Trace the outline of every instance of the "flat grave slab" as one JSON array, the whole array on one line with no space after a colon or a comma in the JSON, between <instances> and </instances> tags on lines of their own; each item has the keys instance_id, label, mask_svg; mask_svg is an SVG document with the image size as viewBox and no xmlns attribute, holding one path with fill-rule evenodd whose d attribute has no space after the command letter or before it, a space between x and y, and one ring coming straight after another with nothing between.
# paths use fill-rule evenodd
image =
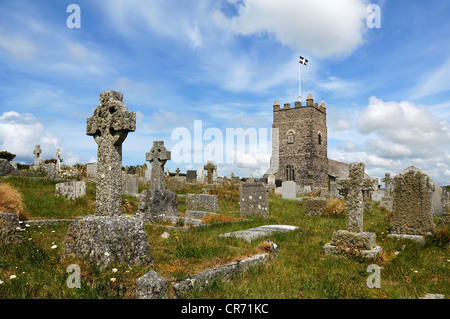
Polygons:
<instances>
[{"instance_id":1,"label":"flat grave slab","mask_svg":"<svg viewBox=\"0 0 450 319\"><path fill-rule=\"evenodd\" d=\"M250 242L253 240L261 237L270 235L274 233L283 232L291 232L299 228L295 226L285 225L265 225L261 226L244 230L227 233L219 235L221 237L234 237L242 239Z\"/></svg>"}]
</instances>

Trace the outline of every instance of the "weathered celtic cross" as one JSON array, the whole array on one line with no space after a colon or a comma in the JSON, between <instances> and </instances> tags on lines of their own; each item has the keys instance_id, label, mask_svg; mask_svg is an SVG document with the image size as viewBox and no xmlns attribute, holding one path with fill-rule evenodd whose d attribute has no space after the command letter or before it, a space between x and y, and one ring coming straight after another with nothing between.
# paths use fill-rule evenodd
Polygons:
<instances>
[{"instance_id":1,"label":"weathered celtic cross","mask_svg":"<svg viewBox=\"0 0 450 319\"><path fill-rule=\"evenodd\" d=\"M208 161L207 163L208 164L204 166L204 170L207 170L207 183L209 184L213 184L213 182L214 176L213 178L214 170L218 168L216 167L218 166L214 165L212 161Z\"/></svg>"},{"instance_id":2,"label":"weathered celtic cross","mask_svg":"<svg viewBox=\"0 0 450 319\"><path fill-rule=\"evenodd\" d=\"M99 104L94 111L93 116L87 119L86 135L93 136L98 146L97 159L96 200L96 215L105 216L120 216L122 211L122 145L129 132L135 131L136 127L136 113L129 111L123 101L123 94L115 91L105 91L100 94L100 99Z\"/></svg>"},{"instance_id":3,"label":"weathered celtic cross","mask_svg":"<svg viewBox=\"0 0 450 319\"><path fill-rule=\"evenodd\" d=\"M146 153L146 160L149 161L152 166L151 175L151 180L150 185L151 189L160 190L165 189L165 183L164 166L167 160L171 160L171 152L166 149L163 141L154 141L153 146L149 153Z\"/></svg>"},{"instance_id":4,"label":"weathered celtic cross","mask_svg":"<svg viewBox=\"0 0 450 319\"><path fill-rule=\"evenodd\" d=\"M365 166L364 163L350 163L349 172L349 178L338 178L336 181L339 188L348 190L348 202L347 207L348 213L347 226L347 230L351 232L358 233L363 232L363 214L364 210L363 203L363 190L367 191L374 190L374 180L369 178L364 177Z\"/></svg>"},{"instance_id":5,"label":"weathered celtic cross","mask_svg":"<svg viewBox=\"0 0 450 319\"><path fill-rule=\"evenodd\" d=\"M385 173L385 177L380 180L385 183L385 192L384 196L387 197L391 197L392 192L393 178L390 177L390 173Z\"/></svg>"},{"instance_id":6,"label":"weathered celtic cross","mask_svg":"<svg viewBox=\"0 0 450 319\"><path fill-rule=\"evenodd\" d=\"M176 172L176 176L179 177L179 174L181 171L178 167L175 172Z\"/></svg>"}]
</instances>

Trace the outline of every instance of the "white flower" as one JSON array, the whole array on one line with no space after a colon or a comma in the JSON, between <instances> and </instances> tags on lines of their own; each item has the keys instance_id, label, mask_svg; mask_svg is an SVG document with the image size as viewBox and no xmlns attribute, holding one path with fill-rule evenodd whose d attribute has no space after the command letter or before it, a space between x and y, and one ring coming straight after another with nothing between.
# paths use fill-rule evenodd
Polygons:
<instances>
[{"instance_id":1,"label":"white flower","mask_svg":"<svg viewBox=\"0 0 450 319\"><path fill-rule=\"evenodd\" d=\"M114 268L111 270L115 273L118 271L117 268Z\"/></svg>"},{"instance_id":2,"label":"white flower","mask_svg":"<svg viewBox=\"0 0 450 319\"><path fill-rule=\"evenodd\" d=\"M111 278L110 280L113 282L117 281L116 280L116 278Z\"/></svg>"},{"instance_id":3,"label":"white flower","mask_svg":"<svg viewBox=\"0 0 450 319\"><path fill-rule=\"evenodd\" d=\"M52 249L56 249L57 247L57 245L55 245L51 246Z\"/></svg>"},{"instance_id":4,"label":"white flower","mask_svg":"<svg viewBox=\"0 0 450 319\"><path fill-rule=\"evenodd\" d=\"M0 281L0 285L4 283L1 279Z\"/></svg>"},{"instance_id":5,"label":"white flower","mask_svg":"<svg viewBox=\"0 0 450 319\"><path fill-rule=\"evenodd\" d=\"M28 224L26 224L25 227L30 227L30 225Z\"/></svg>"},{"instance_id":6,"label":"white flower","mask_svg":"<svg viewBox=\"0 0 450 319\"><path fill-rule=\"evenodd\" d=\"M15 279L16 277L16 275L12 275L11 274L10 279Z\"/></svg>"},{"instance_id":7,"label":"white flower","mask_svg":"<svg viewBox=\"0 0 450 319\"><path fill-rule=\"evenodd\" d=\"M104 255L106 256L108 256L111 255L107 252L106 251Z\"/></svg>"}]
</instances>

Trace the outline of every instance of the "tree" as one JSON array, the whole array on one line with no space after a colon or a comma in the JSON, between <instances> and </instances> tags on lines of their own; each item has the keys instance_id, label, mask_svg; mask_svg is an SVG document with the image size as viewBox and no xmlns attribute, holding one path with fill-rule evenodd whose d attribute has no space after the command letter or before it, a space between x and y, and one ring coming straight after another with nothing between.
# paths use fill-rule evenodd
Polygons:
<instances>
[{"instance_id":1,"label":"tree","mask_svg":"<svg viewBox=\"0 0 450 319\"><path fill-rule=\"evenodd\" d=\"M0 151L0 158L2 158L8 160L9 162L15 158L16 156L17 155L6 151Z\"/></svg>"}]
</instances>

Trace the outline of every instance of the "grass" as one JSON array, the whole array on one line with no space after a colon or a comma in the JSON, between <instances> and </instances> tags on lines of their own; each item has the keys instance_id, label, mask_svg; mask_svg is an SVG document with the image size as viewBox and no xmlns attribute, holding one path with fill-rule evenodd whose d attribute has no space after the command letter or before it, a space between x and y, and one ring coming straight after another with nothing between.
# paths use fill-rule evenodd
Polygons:
<instances>
[{"instance_id":1,"label":"grass","mask_svg":"<svg viewBox=\"0 0 450 319\"><path fill-rule=\"evenodd\" d=\"M270 220L255 219L237 222L212 224L206 227L183 230L145 225L154 265L129 268L114 264L102 271L76 260L81 269L81 289L71 289L67 287L69 261L61 263L59 258L69 223L47 226L26 226L22 223L24 243L10 248L0 243L0 298L10 298L117 299L129 299L135 297L135 281L152 268L167 279L182 280L188 275L199 272L205 269L245 258L263 252L262 242L268 238L278 245L278 257L261 266L254 268L226 283L217 282L202 291L193 291L184 298L210 299L215 298L238 299L255 298L294 299L299 298L338 299L371 298L417 298L429 293L450 294L450 256L448 248L448 227L439 226L435 235L428 237L424 246L405 240L389 238L389 221L384 218L387 212L374 203L372 212L364 215L364 230L377 233L377 243L383 247L383 252L379 260L373 261L351 258L336 258L324 255L322 246L330 241L333 232L346 227L346 214L322 217L305 215L301 202L284 200L277 196L269 195ZM22 197L26 213L33 219L52 218L69 218L94 214L95 186L88 184L86 197L73 202L54 197L54 183L43 180L27 180L19 178L10 178L4 181L18 189ZM250 243L234 238L218 238L218 234L259 226L264 224L285 224L300 227L297 231L272 235ZM220 213L230 219L239 218L239 203L236 199L236 189L221 190L219 198ZM381 266L381 289L369 289L366 283L368 276L367 268L372 262ZM123 196L123 213L134 213L137 208L137 197ZM179 197L179 211L185 212L184 199ZM160 236L167 231L171 236L165 239Z\"/></svg>"}]
</instances>

